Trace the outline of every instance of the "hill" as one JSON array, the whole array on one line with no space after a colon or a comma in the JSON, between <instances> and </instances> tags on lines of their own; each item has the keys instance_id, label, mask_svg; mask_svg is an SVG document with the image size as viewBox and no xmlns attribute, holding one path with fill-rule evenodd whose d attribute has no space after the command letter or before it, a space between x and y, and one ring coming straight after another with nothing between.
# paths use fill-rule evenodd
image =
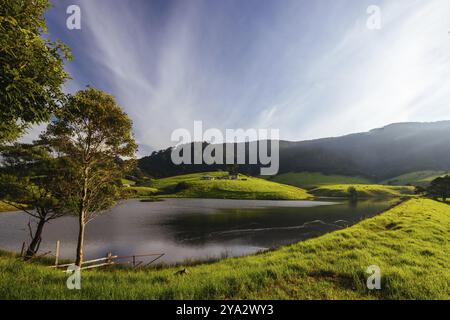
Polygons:
<instances>
[{"instance_id":1,"label":"hill","mask_svg":"<svg viewBox=\"0 0 450 320\"><path fill-rule=\"evenodd\" d=\"M345 229L276 250L246 257L226 259L218 262L187 267L190 273L181 276L174 274L184 266L144 270L119 269L106 271L96 270L83 272L82 290L66 290L67 274L51 269L42 264L25 263L6 253L0 253L0 299L297 299L450 299L448 263L449 242L450 206L429 199L412 199L386 212ZM366 286L367 267L376 264L382 271L381 290L368 290Z\"/></svg>"},{"instance_id":2,"label":"hill","mask_svg":"<svg viewBox=\"0 0 450 320\"><path fill-rule=\"evenodd\" d=\"M328 138L296 142L280 141L280 174L295 172L319 172L329 175L358 176L375 182L379 182L408 173L427 170L440 171L450 171L450 145L447 140L450 135L450 121L427 123L401 123L393 124L366 132L352 134L340 137ZM209 166L205 164L193 165L173 165L170 160L171 148L154 153L139 160L139 168L150 176L161 177L198 172L214 171L218 169L227 170L227 165ZM259 165L239 165L239 171L246 174L259 175Z\"/></svg>"},{"instance_id":3,"label":"hill","mask_svg":"<svg viewBox=\"0 0 450 320\"><path fill-rule=\"evenodd\" d=\"M315 196L324 197L336 197L349 198L348 188L351 187L355 188L358 198L393 198L397 197L410 196L414 195L414 187L404 186L394 186L362 184L342 185L324 185L320 187L308 191Z\"/></svg>"},{"instance_id":4,"label":"hill","mask_svg":"<svg viewBox=\"0 0 450 320\"><path fill-rule=\"evenodd\" d=\"M239 175L236 180L230 180L228 174L224 172L209 172L207 173L201 173L191 174L153 180L148 186L159 190L158 194L162 197L210 198L227 199L260 199L283 200L294 200L307 199L312 197L304 190L299 188L244 175Z\"/></svg>"},{"instance_id":5,"label":"hill","mask_svg":"<svg viewBox=\"0 0 450 320\"><path fill-rule=\"evenodd\" d=\"M337 175L326 175L321 173L315 172L290 172L268 177L263 177L271 181L299 187L309 189L317 187L322 185L333 184L368 184L372 183L367 179L362 177L356 177Z\"/></svg>"},{"instance_id":6,"label":"hill","mask_svg":"<svg viewBox=\"0 0 450 320\"><path fill-rule=\"evenodd\" d=\"M402 175L388 179L383 182L384 184L393 185L410 185L426 187L433 180L439 177L450 174L450 172L446 171L439 171L428 170L422 171L413 172Z\"/></svg>"}]
</instances>

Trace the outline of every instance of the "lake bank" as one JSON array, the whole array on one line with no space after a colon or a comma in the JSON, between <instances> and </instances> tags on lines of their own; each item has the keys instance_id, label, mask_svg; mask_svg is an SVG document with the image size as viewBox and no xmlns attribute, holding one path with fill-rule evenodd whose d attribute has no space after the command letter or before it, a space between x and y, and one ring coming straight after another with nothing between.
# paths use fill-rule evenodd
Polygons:
<instances>
[{"instance_id":1,"label":"lake bank","mask_svg":"<svg viewBox=\"0 0 450 320\"><path fill-rule=\"evenodd\" d=\"M449 288L450 277L448 269L450 206L428 199L411 199L381 214L343 230L337 231L276 250L247 257L227 259L219 262L189 267L189 274L178 276L174 273L181 268L166 268L159 270L141 270L91 271L83 273L81 291L70 291L65 288L66 275L39 265L24 263L15 259L9 254L3 254L0 260L0 297L4 299L450 299ZM366 268L371 265L378 265L382 272L382 290L369 291L366 287ZM38 282L40 286L29 286Z\"/></svg>"}]
</instances>

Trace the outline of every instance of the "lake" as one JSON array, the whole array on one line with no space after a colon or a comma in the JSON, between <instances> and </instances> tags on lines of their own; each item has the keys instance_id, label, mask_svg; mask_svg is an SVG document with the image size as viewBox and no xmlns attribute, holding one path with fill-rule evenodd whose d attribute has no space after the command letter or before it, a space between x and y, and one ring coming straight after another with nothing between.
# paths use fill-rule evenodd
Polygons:
<instances>
[{"instance_id":1,"label":"lake","mask_svg":"<svg viewBox=\"0 0 450 320\"><path fill-rule=\"evenodd\" d=\"M205 260L230 256L240 256L293 243L339 229L381 212L388 208L390 204L386 201L331 202L327 201L286 201L195 199L167 199L159 202L142 202L138 200L123 201L106 213L98 217L86 226L85 259L92 259L105 256L109 251L116 255L127 255L157 253L165 253L164 257L157 262L174 263L192 260ZM61 246L60 253L62 258L74 259L78 229L76 217L64 217L50 222L45 226L40 252L55 251L55 242L60 239ZM13 251L20 251L22 243L28 236L28 214L16 213L0 213L0 248Z\"/></svg>"}]
</instances>

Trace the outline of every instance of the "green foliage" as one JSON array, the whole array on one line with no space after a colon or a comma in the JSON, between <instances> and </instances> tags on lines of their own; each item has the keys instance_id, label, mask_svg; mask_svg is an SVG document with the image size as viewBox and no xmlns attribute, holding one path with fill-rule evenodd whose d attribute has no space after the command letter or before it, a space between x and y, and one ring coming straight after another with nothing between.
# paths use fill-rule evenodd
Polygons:
<instances>
[{"instance_id":1,"label":"green foliage","mask_svg":"<svg viewBox=\"0 0 450 320\"><path fill-rule=\"evenodd\" d=\"M69 97L68 101L56 113L56 118L48 127L46 132L41 136L42 142L55 154L67 161L64 170L64 182L59 191L59 198L66 209L79 216L79 229L76 264L81 267L83 260L84 232L85 224L94 219L96 215L113 206L122 195L120 188L122 177L134 167L134 155L137 148L132 132L132 122L117 104L112 96L93 88L88 88Z\"/></svg>"},{"instance_id":2,"label":"green foliage","mask_svg":"<svg viewBox=\"0 0 450 320\"><path fill-rule=\"evenodd\" d=\"M355 187L351 186L347 189L347 192L350 199L354 201L355 199L356 201L358 197L358 193Z\"/></svg>"},{"instance_id":3,"label":"green foliage","mask_svg":"<svg viewBox=\"0 0 450 320\"><path fill-rule=\"evenodd\" d=\"M26 264L5 253L0 257L0 298L5 299L297 299L450 299L448 266L450 210L448 205L426 199L412 199L386 212L345 229L276 250L246 257L226 259L218 262L186 267L190 273L180 276L174 274L184 266L144 270L121 269L85 271L82 276L82 290L66 290L67 274L36 264ZM366 268L371 265L378 265L382 270L381 290L368 290L366 286Z\"/></svg>"},{"instance_id":4,"label":"green foliage","mask_svg":"<svg viewBox=\"0 0 450 320\"><path fill-rule=\"evenodd\" d=\"M443 177L439 177L432 181L430 185L427 189L427 193L428 195L433 197L440 198L445 202L450 195L450 175L447 176Z\"/></svg>"},{"instance_id":5,"label":"green foliage","mask_svg":"<svg viewBox=\"0 0 450 320\"><path fill-rule=\"evenodd\" d=\"M48 120L52 112L57 108L58 104L64 97L60 87L68 77L63 65L64 59L71 59L69 49L59 41L53 42L47 38L43 38L42 34L48 32L43 14L49 7L49 0L2 0L0 7L0 131L0 142L11 141L17 138L23 131L29 123L36 123Z\"/></svg>"},{"instance_id":6,"label":"green foliage","mask_svg":"<svg viewBox=\"0 0 450 320\"><path fill-rule=\"evenodd\" d=\"M0 199L35 218L37 223L35 231L32 231L31 222L29 225L31 240L25 256L30 257L35 255L38 250L44 225L49 221L58 218L66 213L58 198L59 187L63 179L60 168L65 166L60 159L54 158L49 154L48 150L38 145L15 144L8 146L3 146L1 155L2 163L0 171Z\"/></svg>"},{"instance_id":7,"label":"green foliage","mask_svg":"<svg viewBox=\"0 0 450 320\"><path fill-rule=\"evenodd\" d=\"M57 187L61 182L62 177L60 167L65 165L57 159L51 157L46 149L38 145L16 143L16 144L2 147L1 155L0 186L0 199L14 206L18 209L26 212L30 215L39 219L50 220L58 217L64 213L56 197L58 191Z\"/></svg>"},{"instance_id":8,"label":"green foliage","mask_svg":"<svg viewBox=\"0 0 450 320\"><path fill-rule=\"evenodd\" d=\"M75 214L79 214L79 209L83 208L88 216L93 216L99 212L112 206L120 196L119 187L123 175L132 168L134 161L133 157L136 150L136 144L132 135L132 122L116 103L112 96L91 87L70 97L67 102L56 114L56 118L48 127L42 138L43 143L66 160L65 179L66 183L60 192L64 195L65 202Z\"/></svg>"}]
</instances>

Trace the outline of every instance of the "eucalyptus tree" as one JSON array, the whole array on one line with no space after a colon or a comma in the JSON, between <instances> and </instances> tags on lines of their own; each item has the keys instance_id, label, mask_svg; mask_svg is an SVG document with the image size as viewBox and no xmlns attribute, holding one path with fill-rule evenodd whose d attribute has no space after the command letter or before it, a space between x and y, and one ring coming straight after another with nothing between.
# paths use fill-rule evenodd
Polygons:
<instances>
[{"instance_id":1,"label":"eucalyptus tree","mask_svg":"<svg viewBox=\"0 0 450 320\"><path fill-rule=\"evenodd\" d=\"M47 130L41 137L42 141L56 154L66 160L67 164L64 176L64 182L61 188L61 200L72 213L78 216L79 228L76 256L76 265L81 266L83 262L85 228L86 224L98 215L115 204L120 197L120 180L131 168L135 164L134 157L137 147L132 132L132 122L127 115L117 104L114 97L94 88L89 87L69 97L66 103L59 109Z\"/></svg>"},{"instance_id":2,"label":"eucalyptus tree","mask_svg":"<svg viewBox=\"0 0 450 320\"><path fill-rule=\"evenodd\" d=\"M52 157L46 149L40 146L33 144L15 144L2 147L1 158L2 165L0 171L0 199L5 202L28 214L31 218L28 224L29 233L31 240L27 248L25 256L27 258L34 256L38 252L45 224L65 214L65 210L58 199L58 191L62 181L61 168L64 167L63 160ZM32 227L32 219L36 224L35 228Z\"/></svg>"}]
</instances>

